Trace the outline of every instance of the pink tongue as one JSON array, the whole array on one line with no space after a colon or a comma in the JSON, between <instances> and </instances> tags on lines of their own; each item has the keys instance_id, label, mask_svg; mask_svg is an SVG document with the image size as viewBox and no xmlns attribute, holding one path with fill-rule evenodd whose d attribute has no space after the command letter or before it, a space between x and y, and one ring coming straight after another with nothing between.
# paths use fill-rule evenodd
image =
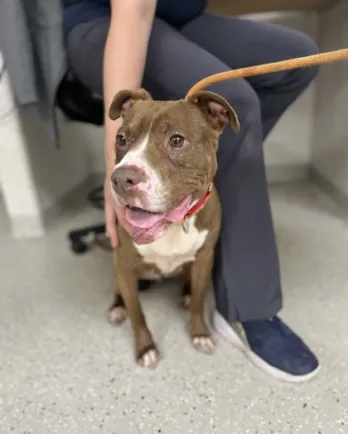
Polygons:
<instances>
[{"instance_id":1,"label":"pink tongue","mask_svg":"<svg viewBox=\"0 0 348 434\"><path fill-rule=\"evenodd\" d=\"M140 236L145 231L147 232L147 236L153 238L162 233L167 223L180 221L186 214L190 206L192 200L191 196L188 196L176 207L164 213L152 213L139 209L135 209L127 208L125 216L129 224L133 226L132 230L133 236Z\"/></svg>"},{"instance_id":2,"label":"pink tongue","mask_svg":"<svg viewBox=\"0 0 348 434\"><path fill-rule=\"evenodd\" d=\"M149 228L153 226L165 217L165 214L163 213L156 214L147 212L140 209L134 209L126 208L126 218L129 223L139 228Z\"/></svg>"}]
</instances>

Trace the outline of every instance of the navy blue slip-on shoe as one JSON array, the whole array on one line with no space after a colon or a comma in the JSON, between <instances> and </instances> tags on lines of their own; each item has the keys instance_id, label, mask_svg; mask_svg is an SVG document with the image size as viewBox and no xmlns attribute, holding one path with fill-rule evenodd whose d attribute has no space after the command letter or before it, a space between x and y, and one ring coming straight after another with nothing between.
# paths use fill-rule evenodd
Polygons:
<instances>
[{"instance_id":1,"label":"navy blue slip-on shoe","mask_svg":"<svg viewBox=\"0 0 348 434\"><path fill-rule=\"evenodd\" d=\"M318 373L320 366L316 357L299 337L293 332L277 317L266 320L252 321L245 322L241 324L230 324L215 310L213 317L213 323L215 330L236 347L243 351L246 356L257 366L270 375L280 380L291 382L302 382L310 380Z\"/></svg>"}]
</instances>

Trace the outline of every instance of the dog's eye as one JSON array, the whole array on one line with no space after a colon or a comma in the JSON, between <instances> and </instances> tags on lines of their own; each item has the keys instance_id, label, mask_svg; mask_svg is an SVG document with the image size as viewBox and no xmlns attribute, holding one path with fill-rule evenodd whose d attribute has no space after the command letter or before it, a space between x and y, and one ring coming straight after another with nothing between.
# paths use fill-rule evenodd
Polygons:
<instances>
[{"instance_id":1,"label":"dog's eye","mask_svg":"<svg viewBox=\"0 0 348 434\"><path fill-rule=\"evenodd\" d=\"M176 134L171 137L169 142L172 147L175 148L180 148L184 145L185 139L180 135Z\"/></svg>"},{"instance_id":2,"label":"dog's eye","mask_svg":"<svg viewBox=\"0 0 348 434\"><path fill-rule=\"evenodd\" d=\"M119 147L125 147L127 143L126 137L122 134L117 134L116 138L116 142Z\"/></svg>"}]
</instances>

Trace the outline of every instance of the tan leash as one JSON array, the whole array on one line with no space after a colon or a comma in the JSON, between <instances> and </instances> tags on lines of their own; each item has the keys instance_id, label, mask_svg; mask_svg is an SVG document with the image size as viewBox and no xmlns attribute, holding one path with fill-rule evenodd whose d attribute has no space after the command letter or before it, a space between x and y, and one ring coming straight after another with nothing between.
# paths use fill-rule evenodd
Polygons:
<instances>
[{"instance_id":1,"label":"tan leash","mask_svg":"<svg viewBox=\"0 0 348 434\"><path fill-rule=\"evenodd\" d=\"M348 58L348 49L342 49L293 59L258 65L237 69L227 71L211 75L197 82L189 91L186 96L187 99L197 92L202 90L211 85L220 82L228 80L266 74L304 67L310 67L316 65L333 62L347 60Z\"/></svg>"}]
</instances>

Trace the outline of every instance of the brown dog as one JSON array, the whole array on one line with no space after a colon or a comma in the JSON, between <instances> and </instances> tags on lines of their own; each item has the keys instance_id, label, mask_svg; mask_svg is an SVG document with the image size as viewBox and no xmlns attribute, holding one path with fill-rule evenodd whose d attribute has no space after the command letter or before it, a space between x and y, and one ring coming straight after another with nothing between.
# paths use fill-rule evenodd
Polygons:
<instances>
[{"instance_id":1,"label":"brown dog","mask_svg":"<svg viewBox=\"0 0 348 434\"><path fill-rule=\"evenodd\" d=\"M138 297L138 279L159 279L181 275L184 277L184 287L185 303L190 310L190 333L193 344L196 349L205 353L212 353L215 348L209 329L203 317L205 293L210 280L215 246L219 235L221 214L219 199L212 183L217 167L216 154L220 135L226 125L231 124L236 133L239 128L238 118L231 106L222 97L210 92L199 92L187 100L169 101L154 101L144 89L133 91L124 90L118 93L111 104L109 115L112 120L123 117L123 123L117 134L116 145L117 160L111 179L113 195L119 206L126 208L125 215L131 229L127 232L118 224L119 246L113 254L118 285L115 301L109 311L109 321L119 324L129 315L134 335L136 360L142 366L154 368L159 361L159 354L147 325Z\"/></svg>"}]
</instances>

